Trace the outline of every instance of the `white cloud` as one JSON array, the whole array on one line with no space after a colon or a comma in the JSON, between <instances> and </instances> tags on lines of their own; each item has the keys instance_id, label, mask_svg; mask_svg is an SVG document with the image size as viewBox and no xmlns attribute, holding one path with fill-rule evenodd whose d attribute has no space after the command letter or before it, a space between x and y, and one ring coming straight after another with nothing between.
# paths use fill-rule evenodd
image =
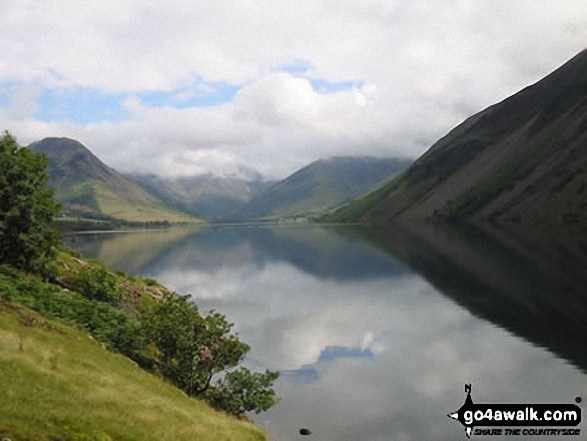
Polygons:
<instances>
[{"instance_id":1,"label":"white cloud","mask_svg":"<svg viewBox=\"0 0 587 441\"><path fill-rule=\"evenodd\" d=\"M585 47L587 39L587 4L583 2L551 2L544 0L493 0L407 1L301 0L296 2L182 1L170 3L135 0L125 2L64 0L27 2L7 0L0 5L0 44L4 48L0 66L0 83L35 84L42 88L85 87L104 93L123 93L131 97L146 92L167 92L180 104L196 96L215 93L209 85L215 81L242 87L233 102L213 107L175 109L149 107L134 97L124 102L132 117L119 123L94 122L83 125L64 122L50 124L22 117L31 116L30 100L23 99L21 112L1 112L0 123L26 142L47 136L77 136L112 166L126 171L151 170L161 173L194 173L205 168L237 169L240 163L279 177L322 156L349 154L404 155L415 157L466 116L502 99L542 77ZM330 82L360 80L364 86L332 94L317 94L307 80L320 77ZM275 66L302 66L297 75L275 72ZM180 162L186 155L203 162L193 169Z\"/></svg>"},{"instance_id":2,"label":"white cloud","mask_svg":"<svg viewBox=\"0 0 587 441\"><path fill-rule=\"evenodd\" d=\"M13 86L10 92L10 97L9 101L8 114L11 118L18 120L32 116L35 112L36 108L36 101L39 89L36 85L26 84Z\"/></svg>"}]
</instances>

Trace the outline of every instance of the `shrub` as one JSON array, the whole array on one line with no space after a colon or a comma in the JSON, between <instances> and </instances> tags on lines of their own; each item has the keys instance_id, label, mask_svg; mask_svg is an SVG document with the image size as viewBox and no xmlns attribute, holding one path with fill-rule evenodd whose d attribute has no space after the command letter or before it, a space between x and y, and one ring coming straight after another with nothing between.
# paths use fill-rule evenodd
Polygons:
<instances>
[{"instance_id":1,"label":"shrub","mask_svg":"<svg viewBox=\"0 0 587 441\"><path fill-rule=\"evenodd\" d=\"M245 367L241 367L238 369L228 373L206 392L205 399L214 407L236 415L252 411L259 413L267 410L274 405L278 401L275 392L272 388L273 383L279 376L278 372L273 372L268 370L264 373L256 372L254 373Z\"/></svg>"},{"instance_id":2,"label":"shrub","mask_svg":"<svg viewBox=\"0 0 587 441\"><path fill-rule=\"evenodd\" d=\"M77 273L71 279L71 288L88 298L113 304L118 305L122 304L126 300L126 292L120 288L118 278L112 273L102 266L93 264L89 264L81 267Z\"/></svg>"}]
</instances>

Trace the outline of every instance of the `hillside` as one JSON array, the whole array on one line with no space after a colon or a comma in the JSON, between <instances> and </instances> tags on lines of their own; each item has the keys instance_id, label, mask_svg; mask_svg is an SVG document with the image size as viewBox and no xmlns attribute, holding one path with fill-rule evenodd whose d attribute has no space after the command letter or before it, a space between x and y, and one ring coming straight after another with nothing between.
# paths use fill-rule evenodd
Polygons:
<instances>
[{"instance_id":1,"label":"hillside","mask_svg":"<svg viewBox=\"0 0 587 441\"><path fill-rule=\"evenodd\" d=\"M167 178L154 175L132 175L131 177L151 192L178 209L190 214L208 219L223 220L231 218L234 213L243 207L254 197L269 187L273 183L264 181L257 176L250 180L235 178L220 177L207 174L190 177Z\"/></svg>"},{"instance_id":2,"label":"hillside","mask_svg":"<svg viewBox=\"0 0 587 441\"><path fill-rule=\"evenodd\" d=\"M235 217L242 220L263 219L303 218L314 217L333 209L374 188L409 166L411 160L394 158L344 157L337 157L316 161L294 173L251 200L243 209L236 213Z\"/></svg>"},{"instance_id":3,"label":"hillside","mask_svg":"<svg viewBox=\"0 0 587 441\"><path fill-rule=\"evenodd\" d=\"M387 223L390 219L404 221L428 219L443 220L457 220L534 223L571 223L587 221L587 51L583 51L554 72L535 84L469 118L437 142L400 177L327 217L329 221L361 221L375 223Z\"/></svg>"},{"instance_id":4,"label":"hillside","mask_svg":"<svg viewBox=\"0 0 587 441\"><path fill-rule=\"evenodd\" d=\"M195 221L196 219L171 207L133 181L103 163L84 146L77 141L65 138L46 138L27 146L34 152L46 154L49 160L48 173L50 177L50 184L56 188L55 198L64 204L63 211L70 214L94 218L117 219L134 222L163 221L176 222Z\"/></svg>"},{"instance_id":5,"label":"hillside","mask_svg":"<svg viewBox=\"0 0 587 441\"><path fill-rule=\"evenodd\" d=\"M213 410L204 402L190 398L168 383L140 369L124 356L109 352L85 333L46 319L29 309L7 302L0 297L0 435L14 441L23 440L47 441L58 440L68 441L157 440L265 440L264 434L253 426Z\"/></svg>"}]
</instances>

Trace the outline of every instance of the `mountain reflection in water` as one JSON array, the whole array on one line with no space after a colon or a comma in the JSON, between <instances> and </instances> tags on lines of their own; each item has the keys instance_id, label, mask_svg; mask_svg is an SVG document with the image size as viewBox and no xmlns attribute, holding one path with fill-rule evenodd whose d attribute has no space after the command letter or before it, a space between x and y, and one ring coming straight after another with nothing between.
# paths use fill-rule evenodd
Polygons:
<instances>
[{"instance_id":1,"label":"mountain reflection in water","mask_svg":"<svg viewBox=\"0 0 587 441\"><path fill-rule=\"evenodd\" d=\"M253 347L246 361L253 368L279 369L283 373L275 387L282 399L278 406L253 418L269 432L272 441L297 439L299 426L311 428L314 440L451 440L463 438L462 427L445 416L462 405L464 383L472 383L478 402L573 402L576 396L585 396L585 355L587 304L582 287L586 286L585 242L581 233L542 235L539 241L524 231L493 230L489 232L471 228L416 226L367 231L361 227L306 226L218 226L201 228L196 231L177 229L159 232L76 237L74 245L88 257L100 258L120 270L155 278L180 293L191 293L202 310L216 309L227 315L243 339Z\"/></svg>"}]
</instances>

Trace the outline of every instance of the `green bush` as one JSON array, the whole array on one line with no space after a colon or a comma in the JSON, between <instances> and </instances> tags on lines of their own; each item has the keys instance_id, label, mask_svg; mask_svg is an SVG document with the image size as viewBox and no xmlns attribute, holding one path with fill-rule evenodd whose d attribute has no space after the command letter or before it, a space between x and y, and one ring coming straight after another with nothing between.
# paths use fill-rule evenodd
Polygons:
<instances>
[{"instance_id":1,"label":"green bush","mask_svg":"<svg viewBox=\"0 0 587 441\"><path fill-rule=\"evenodd\" d=\"M279 376L278 372L273 372L268 370L264 373L257 372L253 373L244 366L234 371L228 373L215 384L214 387L209 388L204 398L214 407L236 415L248 412L253 411L257 414L270 408L278 401L275 392L272 388L273 383Z\"/></svg>"},{"instance_id":2,"label":"green bush","mask_svg":"<svg viewBox=\"0 0 587 441\"><path fill-rule=\"evenodd\" d=\"M120 288L118 278L111 272L99 265L91 264L81 267L78 273L71 277L71 285L72 289L80 293L89 299L92 299L117 305L122 305L127 299L125 291Z\"/></svg>"},{"instance_id":3,"label":"green bush","mask_svg":"<svg viewBox=\"0 0 587 441\"><path fill-rule=\"evenodd\" d=\"M20 147L9 133L5 132L0 142L0 264L5 263L24 270L36 272L50 277L51 269L49 265L54 258L59 240L57 231L53 226L53 217L59 210L59 205L53 198L53 190L46 187L49 178L45 172L47 161L45 155L32 153L29 149Z\"/></svg>"}]
</instances>

